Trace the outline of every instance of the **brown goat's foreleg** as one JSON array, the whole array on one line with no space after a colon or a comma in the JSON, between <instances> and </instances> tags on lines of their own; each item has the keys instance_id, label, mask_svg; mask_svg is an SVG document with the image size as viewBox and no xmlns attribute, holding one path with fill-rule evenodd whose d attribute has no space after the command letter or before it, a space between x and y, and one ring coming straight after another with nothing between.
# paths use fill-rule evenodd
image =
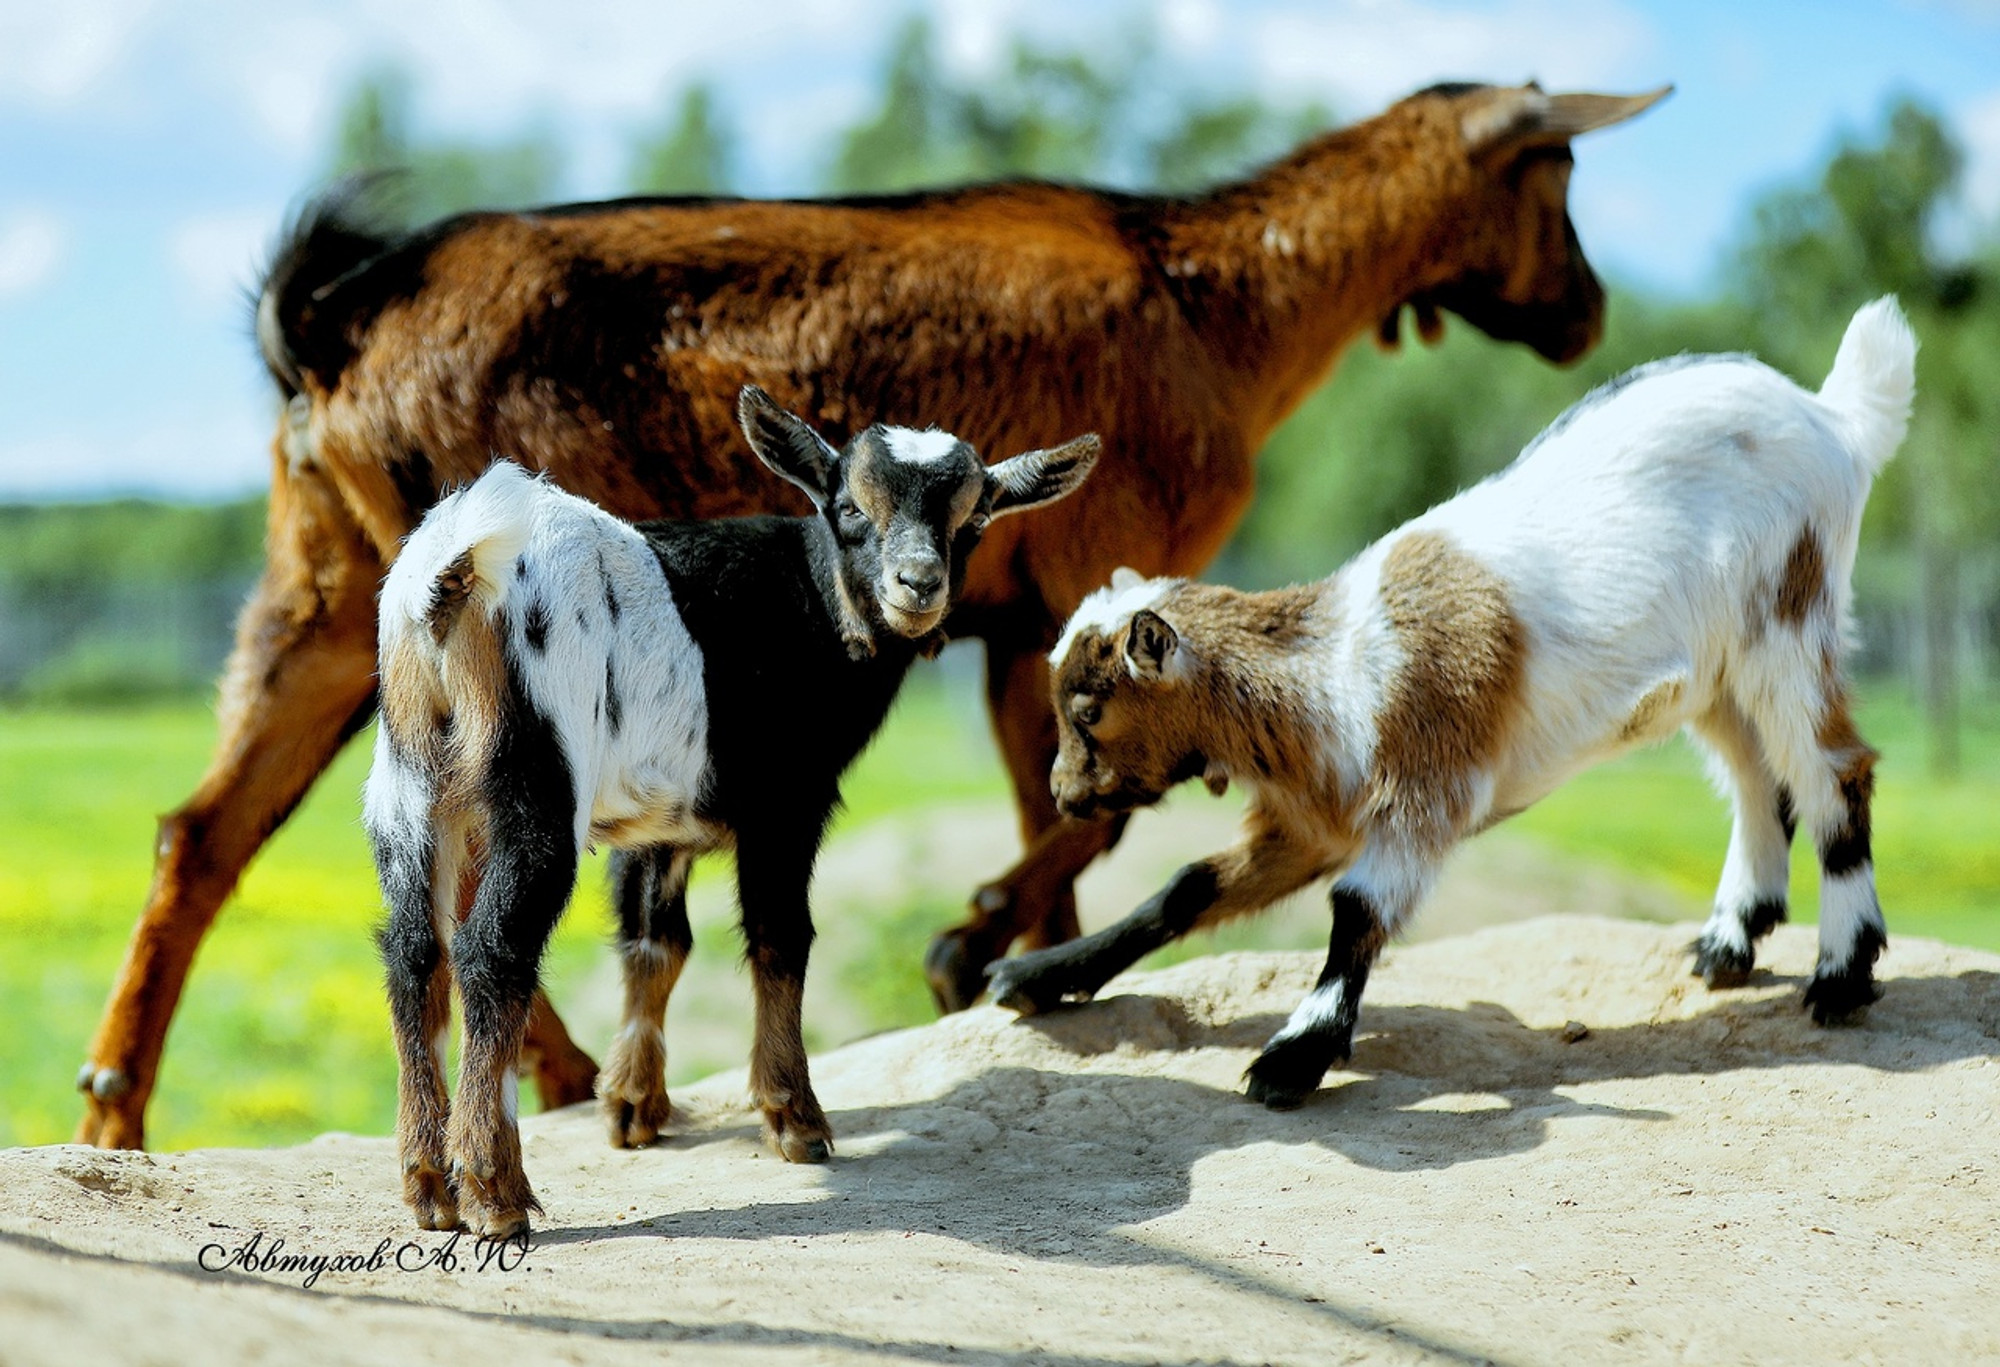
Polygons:
<instances>
[{"instance_id":1,"label":"brown goat's foreleg","mask_svg":"<svg viewBox=\"0 0 2000 1367\"><path fill-rule=\"evenodd\" d=\"M521 1062L522 1071L533 1078L542 1110L551 1110L588 1101L596 1094L597 1065L590 1055L575 1043L543 990L538 987L533 996L524 1039Z\"/></svg>"},{"instance_id":2,"label":"brown goat's foreleg","mask_svg":"<svg viewBox=\"0 0 2000 1367\"><path fill-rule=\"evenodd\" d=\"M249 860L288 815L344 742L370 715L374 683L374 596L382 568L322 487L303 491L295 481L274 491L267 565L261 584L242 614L222 691L216 754L192 798L161 821L152 885L78 1081L87 1102L77 1141L116 1149L143 1145L145 1108L155 1084L163 1044L197 947ZM287 521L303 503L313 504L310 533ZM321 538L307 549L297 543L308 535Z\"/></svg>"},{"instance_id":3,"label":"brown goat's foreleg","mask_svg":"<svg viewBox=\"0 0 2000 1367\"><path fill-rule=\"evenodd\" d=\"M665 1079L664 1019L669 999L693 944L684 895L693 855L684 851L656 848L633 853L617 852L612 863L612 893L620 925L619 942L625 993L623 1022L598 1081L598 1094L613 1145L634 1148L652 1142L666 1126L671 1110Z\"/></svg>"},{"instance_id":4,"label":"brown goat's foreleg","mask_svg":"<svg viewBox=\"0 0 2000 1367\"><path fill-rule=\"evenodd\" d=\"M737 861L742 924L755 995L755 1030L749 1074L750 1091L764 1118L766 1143L789 1162L823 1162L832 1154L832 1132L810 1082L802 1025L803 985L814 932L807 893L816 845L815 833L786 834L774 840L738 831Z\"/></svg>"},{"instance_id":5,"label":"brown goat's foreleg","mask_svg":"<svg viewBox=\"0 0 2000 1367\"><path fill-rule=\"evenodd\" d=\"M925 960L926 977L941 1013L970 1007L985 987L984 965L1005 954L1018 938L1031 948L1064 943L1079 934L1074 880L1094 859L1113 846L1124 829L1123 815L1104 822L1079 822L1059 815L1050 792L1049 777L1057 750L1055 725L1049 700L1046 656L1036 650L1019 650L988 642L988 699L995 731L1015 794L1025 855L1011 869L973 894L970 920L942 932L931 941Z\"/></svg>"}]
</instances>

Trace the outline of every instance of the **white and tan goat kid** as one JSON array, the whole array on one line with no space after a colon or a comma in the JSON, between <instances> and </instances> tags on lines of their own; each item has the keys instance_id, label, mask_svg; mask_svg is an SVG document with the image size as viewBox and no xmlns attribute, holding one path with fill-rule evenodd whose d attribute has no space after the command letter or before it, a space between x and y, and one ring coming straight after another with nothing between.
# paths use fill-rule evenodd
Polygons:
<instances>
[{"instance_id":1,"label":"white and tan goat kid","mask_svg":"<svg viewBox=\"0 0 2000 1367\"><path fill-rule=\"evenodd\" d=\"M1587 766L1685 727L1711 755L1736 811L1714 913L1697 946L1696 970L1714 987L1741 984L1752 967L1755 941L1785 915L1789 841L1797 823L1813 836L1822 869L1820 957L1804 999L1819 1023L1854 1019L1879 996L1871 966L1886 942L1868 845L1873 754L1854 729L1840 664L1858 527L1872 479L1901 443L1913 394L1915 339L1892 298L1858 311L1817 396L1744 355L1688 356L1641 367L1564 413L1511 467L1387 535L1326 581L1263 593L1123 573L1079 607L1051 658L1061 741L1051 789L1065 813L1103 816L1151 802L1185 778L1242 782L1251 796L1240 843L1185 868L1126 920L1090 937L991 966L994 1000L1024 1013L1087 997L1146 952L1191 930L1259 909L1316 878L1333 874L1331 950L1318 984L1248 1070L1248 1094L1273 1106L1297 1105L1350 1052L1359 998L1377 951L1411 916L1454 843L1530 805Z\"/></svg>"}]
</instances>

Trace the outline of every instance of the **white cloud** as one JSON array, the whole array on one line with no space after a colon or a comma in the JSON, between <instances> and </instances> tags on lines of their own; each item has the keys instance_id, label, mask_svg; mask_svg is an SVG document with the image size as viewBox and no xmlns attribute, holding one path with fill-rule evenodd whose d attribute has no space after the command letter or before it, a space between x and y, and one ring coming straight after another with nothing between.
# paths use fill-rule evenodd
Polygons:
<instances>
[{"instance_id":1,"label":"white cloud","mask_svg":"<svg viewBox=\"0 0 2000 1367\"><path fill-rule=\"evenodd\" d=\"M1973 214L1990 225L2000 221L2000 89L1980 98L1962 111L1957 121L1966 156L1963 185L1968 205Z\"/></svg>"},{"instance_id":2,"label":"white cloud","mask_svg":"<svg viewBox=\"0 0 2000 1367\"><path fill-rule=\"evenodd\" d=\"M1633 10L1604 0L1511 0L1478 9L1434 0L1391 4L1381 0L1342 0L1338 3L1285 4L1248 21L1248 36L1257 72L1296 95L1333 99L1345 116L1361 117L1428 83L1448 78L1511 83L1535 77L1552 90L1652 81L1657 73L1642 69L1640 58L1658 49L1649 24Z\"/></svg>"},{"instance_id":3,"label":"white cloud","mask_svg":"<svg viewBox=\"0 0 2000 1367\"><path fill-rule=\"evenodd\" d=\"M268 208L259 208L207 213L184 220L171 231L167 243L167 254L183 299L199 313L240 312L245 291L253 286L278 220Z\"/></svg>"},{"instance_id":4,"label":"white cloud","mask_svg":"<svg viewBox=\"0 0 2000 1367\"><path fill-rule=\"evenodd\" d=\"M0 443L0 500L40 500L64 498L100 498L118 494L151 494L182 498L224 498L255 492L268 486L271 415L267 406L248 401L235 406L159 418L148 414L131 427L76 428Z\"/></svg>"},{"instance_id":5,"label":"white cloud","mask_svg":"<svg viewBox=\"0 0 2000 1367\"><path fill-rule=\"evenodd\" d=\"M0 6L0 92L44 108L67 108L91 101L126 65L149 30L148 15L157 8L153 0L66 0L59 4L13 3Z\"/></svg>"},{"instance_id":6,"label":"white cloud","mask_svg":"<svg viewBox=\"0 0 2000 1367\"><path fill-rule=\"evenodd\" d=\"M55 214L45 209L31 208L0 216L0 299L32 293L49 283L59 271L66 255L67 243L63 224Z\"/></svg>"}]
</instances>

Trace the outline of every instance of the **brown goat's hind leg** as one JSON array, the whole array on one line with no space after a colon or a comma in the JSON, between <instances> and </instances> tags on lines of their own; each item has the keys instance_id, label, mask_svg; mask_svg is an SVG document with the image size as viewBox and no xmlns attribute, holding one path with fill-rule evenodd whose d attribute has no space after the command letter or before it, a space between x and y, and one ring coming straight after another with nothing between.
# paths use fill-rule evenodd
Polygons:
<instances>
[{"instance_id":1,"label":"brown goat's hind leg","mask_svg":"<svg viewBox=\"0 0 2000 1367\"><path fill-rule=\"evenodd\" d=\"M1125 818L1087 823L1065 819L1055 810L1048 777L1058 748L1048 694L1046 657L1037 650L1016 651L988 642L988 697L993 723L1014 791L1026 850L1020 862L973 894L970 919L935 936L925 956L925 974L938 1008L942 1014L970 1007L985 987L984 966L1005 954L1018 938L1032 949L1063 943L1079 934L1074 884L1077 875L1118 840Z\"/></svg>"},{"instance_id":2,"label":"brown goat's hind leg","mask_svg":"<svg viewBox=\"0 0 2000 1367\"><path fill-rule=\"evenodd\" d=\"M154 1087L164 1040L198 945L250 858L285 819L345 741L371 714L374 680L374 596L382 568L323 488L315 486L311 515L294 518L306 493L294 484L274 490L267 566L261 584L239 619L236 642L224 680L215 757L192 798L161 821L152 885L79 1079L87 1108L76 1141L111 1148L142 1147L145 1108ZM323 543L301 550L299 523L309 523Z\"/></svg>"},{"instance_id":3,"label":"brown goat's hind leg","mask_svg":"<svg viewBox=\"0 0 2000 1367\"><path fill-rule=\"evenodd\" d=\"M599 1068L591 1056L575 1043L543 990L537 989L532 998L521 1059L521 1069L533 1078L542 1110L552 1110L592 1100Z\"/></svg>"}]
</instances>

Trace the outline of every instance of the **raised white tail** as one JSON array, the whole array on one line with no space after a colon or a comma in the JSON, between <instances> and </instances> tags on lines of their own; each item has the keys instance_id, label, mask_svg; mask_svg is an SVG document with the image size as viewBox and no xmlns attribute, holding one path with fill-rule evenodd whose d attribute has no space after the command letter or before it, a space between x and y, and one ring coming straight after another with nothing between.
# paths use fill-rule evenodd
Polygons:
<instances>
[{"instance_id":1,"label":"raised white tail","mask_svg":"<svg viewBox=\"0 0 2000 1367\"><path fill-rule=\"evenodd\" d=\"M1906 435L1914 392L1914 360L1918 343L1893 294L1864 305L1850 321L1819 397L1846 422L1849 448L1873 476L1890 461Z\"/></svg>"}]
</instances>

